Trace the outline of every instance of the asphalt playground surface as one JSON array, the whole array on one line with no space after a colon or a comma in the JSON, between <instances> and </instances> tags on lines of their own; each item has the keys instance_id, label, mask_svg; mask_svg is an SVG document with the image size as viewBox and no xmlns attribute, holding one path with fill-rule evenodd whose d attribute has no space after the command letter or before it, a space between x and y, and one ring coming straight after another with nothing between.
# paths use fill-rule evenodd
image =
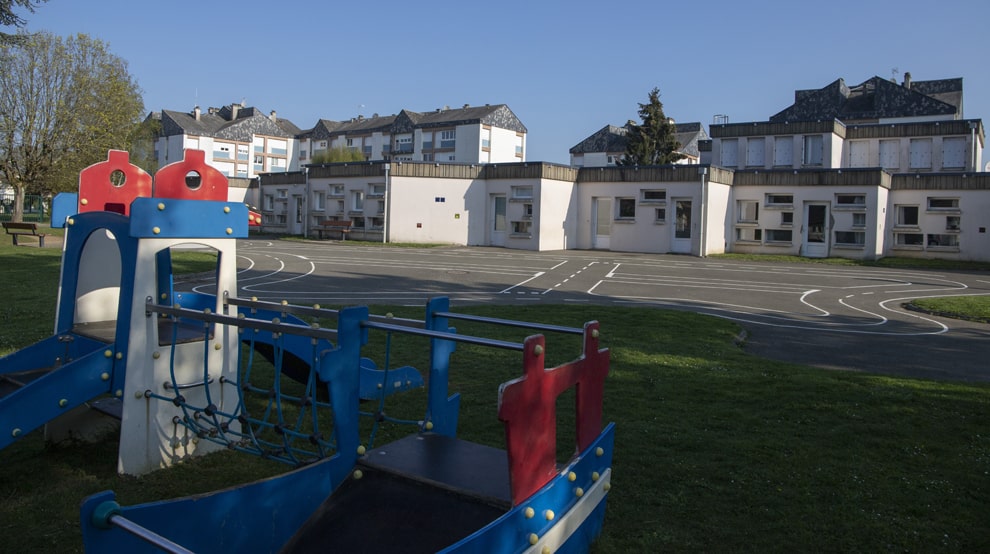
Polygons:
<instances>
[{"instance_id":1,"label":"asphalt playground surface","mask_svg":"<svg viewBox=\"0 0 990 554\"><path fill-rule=\"evenodd\" d=\"M405 248L347 245L334 241L288 241L251 239L238 241L239 296L302 304L377 304L424 306L428 297L449 296L453 307L498 303L559 303L587 305L589 319L594 319L595 305L640 306L693 311L733 320L746 330L745 350L762 357L835 370L858 371L932 379L990 382L990 324L963 321L905 310L902 305L913 298L990 294L990 272L960 272L754 262L680 256L586 251L533 252L483 247Z\"/></svg>"}]
</instances>

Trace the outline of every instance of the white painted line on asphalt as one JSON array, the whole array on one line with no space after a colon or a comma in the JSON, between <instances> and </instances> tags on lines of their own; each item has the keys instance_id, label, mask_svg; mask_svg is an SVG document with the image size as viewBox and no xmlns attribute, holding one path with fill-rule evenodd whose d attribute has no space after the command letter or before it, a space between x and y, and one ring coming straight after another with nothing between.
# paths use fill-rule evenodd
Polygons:
<instances>
[{"instance_id":1,"label":"white painted line on asphalt","mask_svg":"<svg viewBox=\"0 0 990 554\"><path fill-rule=\"evenodd\" d=\"M533 280L545 274L545 272L540 271L528 279L516 284L501 291L499 294L509 293L508 292Z\"/></svg>"},{"instance_id":2,"label":"white painted line on asphalt","mask_svg":"<svg viewBox=\"0 0 990 554\"><path fill-rule=\"evenodd\" d=\"M620 263L616 263L614 268L607 274L606 273L606 278L612 278L615 274L615 273L619 268L621 264Z\"/></svg>"},{"instance_id":3,"label":"white painted line on asphalt","mask_svg":"<svg viewBox=\"0 0 990 554\"><path fill-rule=\"evenodd\" d=\"M567 263L568 263L569 260L565 260L556 265L551 268L550 271L554 270L563 265Z\"/></svg>"}]
</instances>

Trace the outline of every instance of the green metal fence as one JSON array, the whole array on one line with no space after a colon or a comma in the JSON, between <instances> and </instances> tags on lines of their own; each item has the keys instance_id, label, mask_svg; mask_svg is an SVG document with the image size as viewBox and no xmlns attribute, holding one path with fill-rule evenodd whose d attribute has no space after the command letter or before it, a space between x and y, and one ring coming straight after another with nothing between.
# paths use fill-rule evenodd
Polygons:
<instances>
[{"instance_id":1,"label":"green metal fence","mask_svg":"<svg viewBox=\"0 0 990 554\"><path fill-rule=\"evenodd\" d=\"M28 222L47 222L50 218L48 202L45 198L39 195L25 195L23 221ZM9 221L12 219L14 210L14 200L11 195L0 196L0 221Z\"/></svg>"}]
</instances>

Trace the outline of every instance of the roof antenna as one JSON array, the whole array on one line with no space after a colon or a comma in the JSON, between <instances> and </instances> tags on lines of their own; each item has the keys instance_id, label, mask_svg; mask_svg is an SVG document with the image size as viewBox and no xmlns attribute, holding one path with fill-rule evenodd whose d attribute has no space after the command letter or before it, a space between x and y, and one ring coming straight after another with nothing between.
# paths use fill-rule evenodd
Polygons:
<instances>
[{"instance_id":1,"label":"roof antenna","mask_svg":"<svg viewBox=\"0 0 990 554\"><path fill-rule=\"evenodd\" d=\"M898 80L899 70L896 66L891 69L891 81L895 83L897 83Z\"/></svg>"}]
</instances>

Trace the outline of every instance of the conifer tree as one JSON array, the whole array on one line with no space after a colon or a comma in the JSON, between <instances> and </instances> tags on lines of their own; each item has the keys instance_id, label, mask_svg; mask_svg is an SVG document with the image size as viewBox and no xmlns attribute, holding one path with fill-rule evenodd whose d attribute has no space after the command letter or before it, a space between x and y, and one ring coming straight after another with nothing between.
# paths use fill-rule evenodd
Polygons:
<instances>
[{"instance_id":1,"label":"conifer tree","mask_svg":"<svg viewBox=\"0 0 990 554\"><path fill-rule=\"evenodd\" d=\"M662 104L659 99L660 93L658 88L654 88L649 95L649 102L645 104L640 103L639 115L642 123L638 124L631 120L627 124L627 146L625 156L619 161L619 165L658 165L671 164L685 157L677 152L681 145L677 141L675 137L676 125L664 115Z\"/></svg>"}]
</instances>

